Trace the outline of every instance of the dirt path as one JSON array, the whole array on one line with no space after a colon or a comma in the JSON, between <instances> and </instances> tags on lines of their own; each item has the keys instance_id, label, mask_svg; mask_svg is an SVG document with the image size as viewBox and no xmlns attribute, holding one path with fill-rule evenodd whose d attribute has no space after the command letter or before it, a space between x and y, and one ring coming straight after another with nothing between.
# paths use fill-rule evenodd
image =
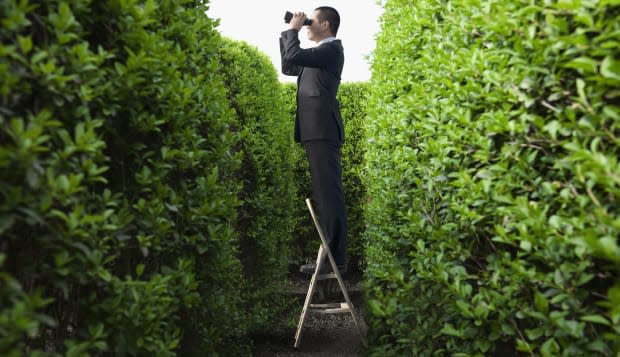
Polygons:
<instances>
[{"instance_id":1,"label":"dirt path","mask_svg":"<svg viewBox=\"0 0 620 357\"><path fill-rule=\"evenodd\" d=\"M283 317L279 324L266 334L256 337L254 357L343 357L363 356L363 345L350 313L334 314L329 315L312 313L307 315L302 334L300 346L297 350L293 349L295 332L310 280L309 276L293 273L290 277L289 289L286 293L295 300L294 309L289 316ZM343 277L355 309L357 318L361 322L364 334L367 330L363 318L364 305L361 278L361 274L348 274ZM344 302L344 297L340 293L339 296L328 302Z\"/></svg>"}]
</instances>

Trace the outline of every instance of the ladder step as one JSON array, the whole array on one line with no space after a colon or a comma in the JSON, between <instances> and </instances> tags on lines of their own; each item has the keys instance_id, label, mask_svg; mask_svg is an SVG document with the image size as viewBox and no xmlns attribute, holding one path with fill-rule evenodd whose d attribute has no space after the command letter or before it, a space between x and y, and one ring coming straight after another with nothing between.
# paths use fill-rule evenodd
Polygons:
<instances>
[{"instance_id":1,"label":"ladder step","mask_svg":"<svg viewBox=\"0 0 620 357\"><path fill-rule=\"evenodd\" d=\"M307 311L313 313L327 314L344 313L351 312L351 309L347 308L343 308L325 309L320 309L312 308Z\"/></svg>"},{"instance_id":2,"label":"ladder step","mask_svg":"<svg viewBox=\"0 0 620 357\"><path fill-rule=\"evenodd\" d=\"M351 312L352 310L346 302L341 303L337 303L317 304L309 304L310 309L308 311L310 312L326 314L340 313Z\"/></svg>"},{"instance_id":3,"label":"ladder step","mask_svg":"<svg viewBox=\"0 0 620 357\"><path fill-rule=\"evenodd\" d=\"M311 304L308 306L315 308L341 308L348 307L348 304L345 302L341 302L343 303L336 303L316 304Z\"/></svg>"},{"instance_id":4,"label":"ladder step","mask_svg":"<svg viewBox=\"0 0 620 357\"><path fill-rule=\"evenodd\" d=\"M319 280L332 279L336 279L337 277L335 273L328 273L326 274L320 274L316 276L316 279Z\"/></svg>"}]
</instances>

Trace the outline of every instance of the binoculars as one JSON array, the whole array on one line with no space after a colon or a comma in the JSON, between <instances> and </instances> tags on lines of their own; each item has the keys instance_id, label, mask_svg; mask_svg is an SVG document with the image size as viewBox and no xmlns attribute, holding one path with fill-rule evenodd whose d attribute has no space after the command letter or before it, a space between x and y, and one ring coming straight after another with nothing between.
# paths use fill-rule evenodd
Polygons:
<instances>
[{"instance_id":1,"label":"binoculars","mask_svg":"<svg viewBox=\"0 0 620 357\"><path fill-rule=\"evenodd\" d=\"M285 14L285 15L284 19L286 24L290 23L291 20L294 14L289 11L288 10ZM312 19L310 19L306 18L304 21L303 26L307 26L311 25L312 21Z\"/></svg>"}]
</instances>

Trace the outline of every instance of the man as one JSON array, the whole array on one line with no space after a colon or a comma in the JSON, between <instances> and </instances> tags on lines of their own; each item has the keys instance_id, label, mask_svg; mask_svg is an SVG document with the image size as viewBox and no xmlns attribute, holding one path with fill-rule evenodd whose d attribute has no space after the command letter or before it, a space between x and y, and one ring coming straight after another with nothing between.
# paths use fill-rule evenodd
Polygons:
<instances>
[{"instance_id":1,"label":"man","mask_svg":"<svg viewBox=\"0 0 620 357\"><path fill-rule=\"evenodd\" d=\"M281 33L280 46L283 74L297 76L297 107L295 123L295 140L303 145L309 164L315 205L319 214L319 220L338 268L343 273L346 269L347 221L344 193L342 185L341 160L340 148L344 141L344 129L336 96L340 81L344 60L343 48L340 40L336 39L340 18L338 12L333 7L317 7L310 18L311 22L307 27L309 40L318 43L317 48L301 49L298 34L307 17L303 12L296 12L290 21L288 30ZM301 271L315 270L314 264L303 265ZM329 269L328 263L324 267Z\"/></svg>"}]
</instances>

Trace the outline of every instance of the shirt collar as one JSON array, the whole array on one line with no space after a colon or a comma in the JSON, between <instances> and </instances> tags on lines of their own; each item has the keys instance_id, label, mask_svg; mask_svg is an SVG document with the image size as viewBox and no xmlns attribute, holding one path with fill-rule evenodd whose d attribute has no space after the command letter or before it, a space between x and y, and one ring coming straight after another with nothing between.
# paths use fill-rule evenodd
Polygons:
<instances>
[{"instance_id":1,"label":"shirt collar","mask_svg":"<svg viewBox=\"0 0 620 357\"><path fill-rule=\"evenodd\" d=\"M318 43L319 46L325 43L331 42L337 39L338 38L331 36L333 37L328 37L322 40Z\"/></svg>"}]
</instances>

